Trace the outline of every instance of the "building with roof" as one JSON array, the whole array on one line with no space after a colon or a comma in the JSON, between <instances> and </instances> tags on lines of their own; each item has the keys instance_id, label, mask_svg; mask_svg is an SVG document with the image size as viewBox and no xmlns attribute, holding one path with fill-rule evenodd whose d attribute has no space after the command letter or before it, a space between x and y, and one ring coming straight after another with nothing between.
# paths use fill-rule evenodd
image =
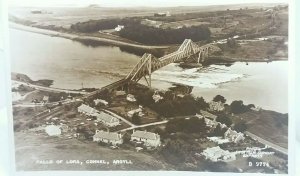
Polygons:
<instances>
[{"instance_id":1,"label":"building with roof","mask_svg":"<svg viewBox=\"0 0 300 176\"><path fill-rule=\"evenodd\" d=\"M116 91L115 94L117 96L122 96L126 95L126 92L121 90L122 91Z\"/></svg>"},{"instance_id":2,"label":"building with roof","mask_svg":"<svg viewBox=\"0 0 300 176\"><path fill-rule=\"evenodd\" d=\"M162 95L161 97L160 95L157 90L156 92L155 90L155 92L152 97L155 102L156 103L163 99Z\"/></svg>"},{"instance_id":3,"label":"building with roof","mask_svg":"<svg viewBox=\"0 0 300 176\"><path fill-rule=\"evenodd\" d=\"M145 131L135 130L134 130L132 135L131 136L131 141L139 141L144 142L144 145L148 147L157 147L161 145L160 137L161 136L155 133Z\"/></svg>"},{"instance_id":4,"label":"building with roof","mask_svg":"<svg viewBox=\"0 0 300 176\"><path fill-rule=\"evenodd\" d=\"M48 103L49 99L49 96L44 96L42 100L42 103Z\"/></svg>"},{"instance_id":5,"label":"building with roof","mask_svg":"<svg viewBox=\"0 0 300 176\"><path fill-rule=\"evenodd\" d=\"M128 100L126 101L132 102L136 102L136 97L135 99L134 95L130 94L128 94L126 98Z\"/></svg>"},{"instance_id":6,"label":"building with roof","mask_svg":"<svg viewBox=\"0 0 300 176\"><path fill-rule=\"evenodd\" d=\"M245 139L244 134L240 132L238 132L229 128L224 134L224 138L227 139L228 139L232 142L237 143Z\"/></svg>"},{"instance_id":7,"label":"building with roof","mask_svg":"<svg viewBox=\"0 0 300 176\"><path fill-rule=\"evenodd\" d=\"M126 26L123 25L118 25L117 28L116 26L114 30L119 32L120 31Z\"/></svg>"},{"instance_id":8,"label":"building with roof","mask_svg":"<svg viewBox=\"0 0 300 176\"><path fill-rule=\"evenodd\" d=\"M78 107L78 112L91 116L96 114L94 113L98 113L99 112L95 109L87 105L83 104Z\"/></svg>"},{"instance_id":9,"label":"building with roof","mask_svg":"<svg viewBox=\"0 0 300 176\"><path fill-rule=\"evenodd\" d=\"M98 113L95 113L95 115L97 119L97 121L98 121L109 127L113 127L118 125L120 124L120 120L117 118L112 116L112 115L102 112Z\"/></svg>"},{"instance_id":10,"label":"building with roof","mask_svg":"<svg viewBox=\"0 0 300 176\"><path fill-rule=\"evenodd\" d=\"M139 114L137 115L141 117L144 116L143 110L141 106L138 108L127 112L127 116L129 117L133 117L134 114Z\"/></svg>"},{"instance_id":11,"label":"building with roof","mask_svg":"<svg viewBox=\"0 0 300 176\"><path fill-rule=\"evenodd\" d=\"M102 99L95 99L94 101L95 105L98 105L100 103L106 106L109 104L108 102Z\"/></svg>"},{"instance_id":12,"label":"building with roof","mask_svg":"<svg viewBox=\"0 0 300 176\"><path fill-rule=\"evenodd\" d=\"M200 110L200 112L202 116L211 120L216 121L217 116L206 111L202 110Z\"/></svg>"},{"instance_id":13,"label":"building with roof","mask_svg":"<svg viewBox=\"0 0 300 176\"><path fill-rule=\"evenodd\" d=\"M236 160L236 156L235 153L232 153L227 150L225 150L221 149L218 145L217 147L208 148L203 151L202 154L202 155L206 157L205 158L210 160L214 162L221 161L226 162Z\"/></svg>"},{"instance_id":14,"label":"building with roof","mask_svg":"<svg viewBox=\"0 0 300 176\"><path fill-rule=\"evenodd\" d=\"M123 143L122 135L118 133L114 132L108 132L101 130L102 131L96 130L95 135L93 137L93 141L96 142L102 142L113 145L119 145Z\"/></svg>"}]
</instances>

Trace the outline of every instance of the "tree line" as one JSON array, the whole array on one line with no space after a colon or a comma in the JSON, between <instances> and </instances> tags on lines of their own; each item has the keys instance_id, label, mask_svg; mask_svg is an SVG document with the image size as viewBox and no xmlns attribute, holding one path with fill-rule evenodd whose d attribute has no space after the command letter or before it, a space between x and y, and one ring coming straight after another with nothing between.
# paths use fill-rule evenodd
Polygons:
<instances>
[{"instance_id":1,"label":"tree line","mask_svg":"<svg viewBox=\"0 0 300 176\"><path fill-rule=\"evenodd\" d=\"M146 44L177 44L182 43L186 38L191 39L195 41L208 40L210 39L211 35L211 33L208 27L204 26L200 26L184 27L177 29L170 29L172 28L164 29L146 26L147 25L138 24L136 25L125 26L125 28L120 31L120 36L131 40Z\"/></svg>"}]
</instances>

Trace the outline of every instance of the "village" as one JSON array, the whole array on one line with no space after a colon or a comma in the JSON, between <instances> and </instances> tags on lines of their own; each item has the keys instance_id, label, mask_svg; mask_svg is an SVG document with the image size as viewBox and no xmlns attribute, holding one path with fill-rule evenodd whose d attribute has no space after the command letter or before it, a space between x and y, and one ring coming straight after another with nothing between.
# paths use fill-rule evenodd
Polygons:
<instances>
[{"instance_id":1,"label":"village","mask_svg":"<svg viewBox=\"0 0 300 176\"><path fill-rule=\"evenodd\" d=\"M212 162L225 162L230 167L237 168L234 163L239 162L246 164L238 167L241 172L248 169L253 169L253 165L258 165L263 162L266 167L258 168L265 170L266 168L275 172L285 169L284 159L277 156L279 152L260 142L256 139L249 136L246 131L247 126L237 118L233 121L225 115L230 107L225 103L226 99L222 96L218 95L207 104L204 99L197 109L196 114L190 114L189 110L180 115L171 116L156 110L155 105L162 106L158 103L163 103L169 101L182 101L186 98L191 98L188 92L152 90L141 85L138 85L129 91L117 90L97 94L90 98L81 100L79 94L66 94L66 98L58 101L62 103L54 102L50 102L52 93L45 96L38 95L36 99L33 94L31 103L37 105L51 114L48 116L41 115L28 130L43 135L68 139L77 139L81 141L86 141L99 144L100 146L109 148L113 150L130 150L138 152L154 152L159 154L163 154L173 141L187 142L191 142L191 146L195 146L194 153L184 153L181 157L187 158L184 160L206 160ZM249 111L258 112L262 110L261 107L247 106ZM249 161L249 158L253 158L255 162ZM61 108L58 112L55 108ZM151 101L151 105L146 103ZM193 161L185 161L189 163ZM168 162L168 155L166 159ZM196 161L193 162L195 166Z\"/></svg>"}]
</instances>

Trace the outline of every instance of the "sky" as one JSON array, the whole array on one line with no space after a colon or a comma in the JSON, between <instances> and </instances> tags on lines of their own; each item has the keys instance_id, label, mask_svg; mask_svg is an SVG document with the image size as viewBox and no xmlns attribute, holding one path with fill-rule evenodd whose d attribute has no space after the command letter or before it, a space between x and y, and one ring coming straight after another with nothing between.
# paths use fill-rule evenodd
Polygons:
<instances>
[{"instance_id":1,"label":"sky","mask_svg":"<svg viewBox=\"0 0 300 176\"><path fill-rule=\"evenodd\" d=\"M145 6L160 7L183 6L195 6L208 5L229 4L252 3L286 3L290 0L248 0L244 1L238 0L205 0L207 1L199 0L8 0L9 6L27 6L46 7L69 6L73 6L78 7L87 6L91 4L96 4L103 7L130 7Z\"/></svg>"}]
</instances>

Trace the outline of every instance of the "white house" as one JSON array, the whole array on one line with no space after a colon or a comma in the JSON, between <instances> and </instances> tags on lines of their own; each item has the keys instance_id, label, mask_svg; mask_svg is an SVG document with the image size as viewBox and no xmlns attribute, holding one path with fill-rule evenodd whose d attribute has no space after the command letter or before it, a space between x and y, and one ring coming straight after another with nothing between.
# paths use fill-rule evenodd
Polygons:
<instances>
[{"instance_id":1,"label":"white house","mask_svg":"<svg viewBox=\"0 0 300 176\"><path fill-rule=\"evenodd\" d=\"M202 154L207 159L209 159L214 162L220 161L229 162L227 161L232 161L236 159L235 153L232 153L227 150L225 150L221 149L218 145L217 147L208 148L203 151Z\"/></svg>"},{"instance_id":2,"label":"white house","mask_svg":"<svg viewBox=\"0 0 300 176\"><path fill-rule=\"evenodd\" d=\"M106 106L109 104L108 102L102 99L97 99L95 100L94 101L95 105L98 105L100 103Z\"/></svg>"},{"instance_id":3,"label":"white house","mask_svg":"<svg viewBox=\"0 0 300 176\"><path fill-rule=\"evenodd\" d=\"M128 100L126 101L132 102L136 102L136 97L135 99L134 95L130 94L128 94L126 98Z\"/></svg>"},{"instance_id":4,"label":"white house","mask_svg":"<svg viewBox=\"0 0 300 176\"><path fill-rule=\"evenodd\" d=\"M131 136L131 141L140 141L144 142L144 145L150 147L157 147L161 145L160 137L161 136L155 133L144 131L134 130L132 135Z\"/></svg>"},{"instance_id":5,"label":"white house","mask_svg":"<svg viewBox=\"0 0 300 176\"><path fill-rule=\"evenodd\" d=\"M200 110L200 112L202 116L211 120L216 121L217 116L206 111L202 110Z\"/></svg>"},{"instance_id":6,"label":"white house","mask_svg":"<svg viewBox=\"0 0 300 176\"><path fill-rule=\"evenodd\" d=\"M140 117L144 116L143 110L142 107L140 107L138 108L127 112L127 116L129 117L133 117L133 115L137 113L139 117L140 115Z\"/></svg>"},{"instance_id":7,"label":"white house","mask_svg":"<svg viewBox=\"0 0 300 176\"><path fill-rule=\"evenodd\" d=\"M109 127L113 127L119 125L120 123L119 119L108 114L103 112L99 112L101 113L96 113L95 116L97 117L97 121L98 121Z\"/></svg>"},{"instance_id":8,"label":"white house","mask_svg":"<svg viewBox=\"0 0 300 176\"><path fill-rule=\"evenodd\" d=\"M115 27L115 31L121 31L124 27L124 25L117 25L119 26Z\"/></svg>"},{"instance_id":9,"label":"white house","mask_svg":"<svg viewBox=\"0 0 300 176\"><path fill-rule=\"evenodd\" d=\"M220 102L222 101L214 102L216 101L211 101L209 104L209 109L212 111L222 111L226 108L224 108L224 103Z\"/></svg>"},{"instance_id":10,"label":"white house","mask_svg":"<svg viewBox=\"0 0 300 176\"><path fill-rule=\"evenodd\" d=\"M257 112L261 110L261 107L257 106L258 107L251 107L250 109L254 111L258 111Z\"/></svg>"},{"instance_id":11,"label":"white house","mask_svg":"<svg viewBox=\"0 0 300 176\"><path fill-rule=\"evenodd\" d=\"M156 103L163 99L162 95L161 97L160 95L156 90L152 97L155 102Z\"/></svg>"},{"instance_id":12,"label":"white house","mask_svg":"<svg viewBox=\"0 0 300 176\"><path fill-rule=\"evenodd\" d=\"M228 139L233 142L237 143L245 139L244 134L240 132L234 131L236 130L231 130L231 128L229 128L224 134L224 138L227 139Z\"/></svg>"},{"instance_id":13,"label":"white house","mask_svg":"<svg viewBox=\"0 0 300 176\"><path fill-rule=\"evenodd\" d=\"M49 99L49 96L44 96L42 100L43 103L48 103Z\"/></svg>"},{"instance_id":14,"label":"white house","mask_svg":"<svg viewBox=\"0 0 300 176\"><path fill-rule=\"evenodd\" d=\"M83 104L78 107L78 112L91 116L92 115L96 115L94 114L99 112L95 109L87 105Z\"/></svg>"},{"instance_id":15,"label":"white house","mask_svg":"<svg viewBox=\"0 0 300 176\"><path fill-rule=\"evenodd\" d=\"M93 141L96 142L102 142L114 145L119 145L123 143L122 135L118 133L114 132L108 132L101 130L102 131L96 130L96 132L94 136L93 137Z\"/></svg>"},{"instance_id":16,"label":"white house","mask_svg":"<svg viewBox=\"0 0 300 176\"><path fill-rule=\"evenodd\" d=\"M124 91L117 91L115 92L116 96L121 96L126 95L126 92Z\"/></svg>"}]
</instances>

